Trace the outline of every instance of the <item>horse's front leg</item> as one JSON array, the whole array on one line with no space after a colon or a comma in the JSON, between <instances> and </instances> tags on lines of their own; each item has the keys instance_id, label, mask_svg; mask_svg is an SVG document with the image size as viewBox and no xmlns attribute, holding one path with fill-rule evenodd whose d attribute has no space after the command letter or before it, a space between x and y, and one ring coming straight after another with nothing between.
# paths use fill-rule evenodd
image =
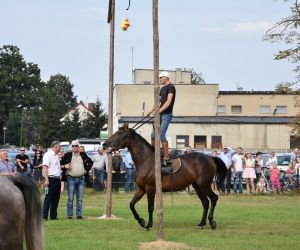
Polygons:
<instances>
[{"instance_id":1,"label":"horse's front leg","mask_svg":"<svg viewBox=\"0 0 300 250\"><path fill-rule=\"evenodd\" d=\"M137 220L141 227L145 227L145 221L144 219L140 217L135 208L135 204L144 196L145 192L146 191L139 188L136 191L134 196L130 203L130 208L133 214L135 219Z\"/></svg>"},{"instance_id":2,"label":"horse's front leg","mask_svg":"<svg viewBox=\"0 0 300 250\"><path fill-rule=\"evenodd\" d=\"M150 229L153 225L153 217L154 205L155 193L155 189L151 188L152 189L147 190L149 189L146 190L147 194L148 206L148 212L149 218L148 223L145 227L146 230L150 230Z\"/></svg>"}]
</instances>

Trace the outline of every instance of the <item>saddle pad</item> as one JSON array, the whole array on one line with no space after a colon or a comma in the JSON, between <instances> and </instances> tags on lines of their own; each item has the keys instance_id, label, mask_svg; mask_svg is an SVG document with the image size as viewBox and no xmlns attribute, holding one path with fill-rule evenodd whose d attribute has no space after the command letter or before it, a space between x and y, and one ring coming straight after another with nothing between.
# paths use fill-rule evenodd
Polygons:
<instances>
[{"instance_id":1,"label":"saddle pad","mask_svg":"<svg viewBox=\"0 0 300 250\"><path fill-rule=\"evenodd\" d=\"M178 172L181 167L181 162L180 158L176 158L169 161L171 161L172 170L173 168L172 174L176 173L177 172Z\"/></svg>"}]
</instances>

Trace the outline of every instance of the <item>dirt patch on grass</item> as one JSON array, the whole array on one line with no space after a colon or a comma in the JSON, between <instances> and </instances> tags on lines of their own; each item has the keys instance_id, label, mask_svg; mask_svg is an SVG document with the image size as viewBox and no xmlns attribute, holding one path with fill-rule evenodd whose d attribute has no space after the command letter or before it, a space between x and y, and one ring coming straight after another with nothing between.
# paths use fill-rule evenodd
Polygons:
<instances>
[{"instance_id":1,"label":"dirt patch on grass","mask_svg":"<svg viewBox=\"0 0 300 250\"><path fill-rule=\"evenodd\" d=\"M139 248L141 250L154 250L152 249L159 250L195 250L196 248L191 247L184 243L174 242L170 241L156 240L158 241L150 242L141 242Z\"/></svg>"}]
</instances>

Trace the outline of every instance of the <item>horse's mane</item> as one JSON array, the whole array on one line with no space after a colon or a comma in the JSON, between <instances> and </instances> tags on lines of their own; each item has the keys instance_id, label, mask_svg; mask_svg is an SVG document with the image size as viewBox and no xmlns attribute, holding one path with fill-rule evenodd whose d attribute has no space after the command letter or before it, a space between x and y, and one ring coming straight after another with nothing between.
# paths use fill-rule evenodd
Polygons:
<instances>
[{"instance_id":1,"label":"horse's mane","mask_svg":"<svg viewBox=\"0 0 300 250\"><path fill-rule=\"evenodd\" d=\"M141 140L149 149L154 150L154 147L143 137L137 133L134 129L130 128L130 134L134 135L140 138Z\"/></svg>"}]
</instances>

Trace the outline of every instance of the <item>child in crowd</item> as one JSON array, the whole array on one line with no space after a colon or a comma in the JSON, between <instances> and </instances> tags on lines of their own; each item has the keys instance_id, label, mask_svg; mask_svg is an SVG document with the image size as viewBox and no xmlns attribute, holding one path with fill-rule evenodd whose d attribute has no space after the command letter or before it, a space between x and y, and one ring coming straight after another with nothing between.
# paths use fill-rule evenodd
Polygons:
<instances>
[{"instance_id":1,"label":"child in crowd","mask_svg":"<svg viewBox=\"0 0 300 250\"><path fill-rule=\"evenodd\" d=\"M281 192L280 182L279 181L280 171L277 164L275 164L271 167L270 171L272 186L272 191L275 192L275 187L276 187L278 192Z\"/></svg>"},{"instance_id":2,"label":"child in crowd","mask_svg":"<svg viewBox=\"0 0 300 250\"><path fill-rule=\"evenodd\" d=\"M289 186L293 186L293 179L296 172L295 170L295 166L293 164L289 164L289 166L287 170L286 171L286 175L288 182Z\"/></svg>"},{"instance_id":3,"label":"child in crowd","mask_svg":"<svg viewBox=\"0 0 300 250\"><path fill-rule=\"evenodd\" d=\"M265 188L266 184L264 178L262 177L260 177L258 183L257 181L256 192L259 193L264 193L266 191Z\"/></svg>"}]
</instances>

